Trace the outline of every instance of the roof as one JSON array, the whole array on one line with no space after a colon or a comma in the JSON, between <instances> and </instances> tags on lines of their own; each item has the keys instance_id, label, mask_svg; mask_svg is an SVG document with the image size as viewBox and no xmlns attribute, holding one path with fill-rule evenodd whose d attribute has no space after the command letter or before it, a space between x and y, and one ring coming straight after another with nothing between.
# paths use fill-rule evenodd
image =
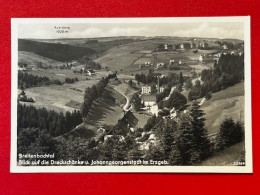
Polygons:
<instances>
[{"instance_id":1,"label":"roof","mask_svg":"<svg viewBox=\"0 0 260 195\"><path fill-rule=\"evenodd\" d=\"M91 69L87 71L91 72L89 73L95 73L94 70Z\"/></svg>"},{"instance_id":2,"label":"roof","mask_svg":"<svg viewBox=\"0 0 260 195\"><path fill-rule=\"evenodd\" d=\"M163 84L163 85L159 87L163 87L166 88L167 86L167 84Z\"/></svg>"},{"instance_id":3,"label":"roof","mask_svg":"<svg viewBox=\"0 0 260 195\"><path fill-rule=\"evenodd\" d=\"M135 127L137 125L138 121L138 120L133 114L130 110L128 111L127 112L121 120L122 121L123 121L129 124L130 127Z\"/></svg>"},{"instance_id":4,"label":"roof","mask_svg":"<svg viewBox=\"0 0 260 195\"><path fill-rule=\"evenodd\" d=\"M142 95L142 99L147 102L149 101L150 103L151 101L154 102L156 101L156 96L154 95Z\"/></svg>"},{"instance_id":5,"label":"roof","mask_svg":"<svg viewBox=\"0 0 260 195\"><path fill-rule=\"evenodd\" d=\"M126 134L127 134L129 130L129 128L132 128L136 126L138 122L138 120L133 114L130 110L129 111L128 110L126 114L124 114L124 116L119 120L118 121L118 126L124 131L121 133Z\"/></svg>"}]
</instances>

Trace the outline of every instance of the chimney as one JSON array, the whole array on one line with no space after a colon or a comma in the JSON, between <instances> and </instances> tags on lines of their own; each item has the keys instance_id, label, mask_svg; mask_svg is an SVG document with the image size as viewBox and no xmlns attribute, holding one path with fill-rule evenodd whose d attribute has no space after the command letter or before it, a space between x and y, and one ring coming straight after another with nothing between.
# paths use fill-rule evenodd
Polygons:
<instances>
[{"instance_id":1,"label":"chimney","mask_svg":"<svg viewBox=\"0 0 260 195\"><path fill-rule=\"evenodd\" d=\"M160 77L158 75L158 80L157 89L157 93L160 93L160 80L159 82Z\"/></svg>"}]
</instances>

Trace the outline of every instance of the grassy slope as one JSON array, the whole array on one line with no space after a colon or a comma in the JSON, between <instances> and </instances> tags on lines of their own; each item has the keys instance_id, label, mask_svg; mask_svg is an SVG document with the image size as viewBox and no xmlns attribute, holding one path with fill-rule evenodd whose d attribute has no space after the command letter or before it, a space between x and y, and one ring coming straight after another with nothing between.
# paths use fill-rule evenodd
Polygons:
<instances>
[{"instance_id":1,"label":"grassy slope","mask_svg":"<svg viewBox=\"0 0 260 195\"><path fill-rule=\"evenodd\" d=\"M61 66L65 63L60 62L35 54L31 52L21 51L19 51L18 54L18 61L24 63L31 65L36 65L40 62L41 62L43 66L48 66L50 65L54 67L55 66Z\"/></svg>"},{"instance_id":2,"label":"grassy slope","mask_svg":"<svg viewBox=\"0 0 260 195\"><path fill-rule=\"evenodd\" d=\"M117 124L118 120L122 115L123 111L122 107L126 102L126 98L116 91L110 86L108 86L104 91L102 97L97 99L92 106L92 107L87 118L86 124L87 126L89 125L97 127L101 126L105 124L109 125L113 125Z\"/></svg>"},{"instance_id":3,"label":"grassy slope","mask_svg":"<svg viewBox=\"0 0 260 195\"><path fill-rule=\"evenodd\" d=\"M242 123L244 120L244 83L242 82L219 92L212 94L212 98L208 101L205 101L201 107L205 112L206 114L206 126L209 132L210 133L214 133L218 131L219 127L219 125L224 118L227 117L231 117L235 120L240 120L240 114Z\"/></svg>"},{"instance_id":4,"label":"grassy slope","mask_svg":"<svg viewBox=\"0 0 260 195\"><path fill-rule=\"evenodd\" d=\"M104 91L102 97L97 99L93 104L91 108L88 116L86 120L83 124L81 124L79 128L77 128L63 136L66 137L70 136L79 137L90 138L94 137L98 135L97 131L99 127L105 125L103 124L109 125L113 125L117 124L118 120L123 116L123 111L121 105L125 104L126 100L123 96L116 91L110 86L108 86Z\"/></svg>"},{"instance_id":5,"label":"grassy slope","mask_svg":"<svg viewBox=\"0 0 260 195\"><path fill-rule=\"evenodd\" d=\"M201 166L217 166L215 165L222 166L232 166L234 162L238 162L240 161L242 157L242 153L245 147L245 143L243 142L242 142L228 148L217 154L211 157L199 164Z\"/></svg>"},{"instance_id":6,"label":"grassy slope","mask_svg":"<svg viewBox=\"0 0 260 195\"><path fill-rule=\"evenodd\" d=\"M133 63L146 52L152 50L156 47L157 44L164 43L179 43L183 40L179 40L168 38L164 40L162 39L156 39L152 40L138 41L122 45L121 46L112 48L105 52L104 56L101 57L96 60L96 62L100 63L104 66L108 66L111 70L116 70L118 71L125 68Z\"/></svg>"},{"instance_id":7,"label":"grassy slope","mask_svg":"<svg viewBox=\"0 0 260 195\"><path fill-rule=\"evenodd\" d=\"M27 89L25 91L28 97L32 97L35 101L35 103L25 103L27 104L31 104L36 107L44 107L49 110L54 110L58 112L72 111L75 109L74 108L66 106L66 104L72 100L77 101L75 102L81 103L83 100L85 88L89 86L90 87L98 82L99 81L93 80L89 80L87 81L83 81L77 82L73 84L55 85L38 87L35 87ZM82 92L70 89L71 88L76 88L82 90Z\"/></svg>"}]
</instances>

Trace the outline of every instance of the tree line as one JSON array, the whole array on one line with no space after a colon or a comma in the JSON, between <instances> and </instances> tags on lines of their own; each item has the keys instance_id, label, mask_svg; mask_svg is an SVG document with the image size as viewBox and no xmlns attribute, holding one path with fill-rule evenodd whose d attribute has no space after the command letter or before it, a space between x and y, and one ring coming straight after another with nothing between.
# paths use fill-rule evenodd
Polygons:
<instances>
[{"instance_id":1,"label":"tree line","mask_svg":"<svg viewBox=\"0 0 260 195\"><path fill-rule=\"evenodd\" d=\"M77 77L73 78L65 78L65 83L71 83L78 82L79 81Z\"/></svg>"},{"instance_id":2,"label":"tree line","mask_svg":"<svg viewBox=\"0 0 260 195\"><path fill-rule=\"evenodd\" d=\"M19 134L19 129L31 127L29 128L38 128L42 130L46 130L51 136L57 136L61 135L70 131L82 122L82 118L80 112L75 110L73 113L66 111L65 115L61 112L62 113L58 113L54 111L53 110L49 111L45 108L42 108L38 109L33 106L29 106L21 104L18 103L17 116L17 122L18 132Z\"/></svg>"},{"instance_id":3,"label":"tree line","mask_svg":"<svg viewBox=\"0 0 260 195\"><path fill-rule=\"evenodd\" d=\"M31 74L27 74L29 73L19 71L18 74L18 88L22 89L34 87L45 85L49 85L54 84L60 85L64 84L59 80L55 79L52 79L52 80L47 77L43 77Z\"/></svg>"},{"instance_id":4,"label":"tree line","mask_svg":"<svg viewBox=\"0 0 260 195\"><path fill-rule=\"evenodd\" d=\"M102 96L104 90L108 83L111 78L115 78L116 76L116 74L109 74L106 78L102 77L100 81L96 84L91 87L87 87L84 94L84 100L81 106L81 113L83 117L87 117L89 111L94 101L98 98Z\"/></svg>"},{"instance_id":5,"label":"tree line","mask_svg":"<svg viewBox=\"0 0 260 195\"><path fill-rule=\"evenodd\" d=\"M244 78L244 55L238 56L240 55L235 55L228 54L224 55L221 55L217 64L217 62L214 63L214 69L210 69L204 70L201 73L201 79L203 82L202 84L198 79L195 83L194 86L192 86L190 91L188 95L188 99L190 100L194 100L205 96L210 96L211 93L214 93L224 89L237 83L242 81Z\"/></svg>"},{"instance_id":6,"label":"tree line","mask_svg":"<svg viewBox=\"0 0 260 195\"><path fill-rule=\"evenodd\" d=\"M96 53L96 51L92 49L84 47L79 47L66 44L52 43L47 43L34 41L21 39L18 39L18 49L19 51L23 51L32 52L45 57L59 61L64 62L71 61L82 57L88 55L92 55Z\"/></svg>"}]
</instances>

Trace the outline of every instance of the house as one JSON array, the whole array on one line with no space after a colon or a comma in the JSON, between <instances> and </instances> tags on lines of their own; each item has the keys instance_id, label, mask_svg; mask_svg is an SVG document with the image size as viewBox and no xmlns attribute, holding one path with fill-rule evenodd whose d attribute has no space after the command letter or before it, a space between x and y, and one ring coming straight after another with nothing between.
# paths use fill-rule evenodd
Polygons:
<instances>
[{"instance_id":1,"label":"house","mask_svg":"<svg viewBox=\"0 0 260 195\"><path fill-rule=\"evenodd\" d=\"M199 61L202 62L212 62L214 60L214 56L213 56L210 54L206 55L200 55L199 57Z\"/></svg>"},{"instance_id":2,"label":"house","mask_svg":"<svg viewBox=\"0 0 260 195\"><path fill-rule=\"evenodd\" d=\"M142 103L143 103L145 107L151 107L156 105L156 96L154 95L143 95L142 98Z\"/></svg>"},{"instance_id":3,"label":"house","mask_svg":"<svg viewBox=\"0 0 260 195\"><path fill-rule=\"evenodd\" d=\"M122 118L118 120L118 124L117 124L120 130L122 130L121 133L121 134L126 135L129 133L130 129L135 127L137 125L138 121L138 120L130 110L125 113L124 114Z\"/></svg>"},{"instance_id":4,"label":"house","mask_svg":"<svg viewBox=\"0 0 260 195\"><path fill-rule=\"evenodd\" d=\"M190 43L181 43L179 47L181 48L179 49L190 49L191 47L190 48Z\"/></svg>"},{"instance_id":5,"label":"house","mask_svg":"<svg viewBox=\"0 0 260 195\"><path fill-rule=\"evenodd\" d=\"M24 67L20 68L22 67L18 67L18 70L21 71L26 71L26 68Z\"/></svg>"},{"instance_id":6,"label":"house","mask_svg":"<svg viewBox=\"0 0 260 195\"><path fill-rule=\"evenodd\" d=\"M95 74L94 70L90 69L91 70L87 70L87 75L90 76L95 75Z\"/></svg>"},{"instance_id":7,"label":"house","mask_svg":"<svg viewBox=\"0 0 260 195\"><path fill-rule=\"evenodd\" d=\"M180 59L179 62L180 66L182 63L182 61Z\"/></svg>"},{"instance_id":8,"label":"house","mask_svg":"<svg viewBox=\"0 0 260 195\"><path fill-rule=\"evenodd\" d=\"M163 91L166 89L167 85L163 85L159 87L159 93L165 92Z\"/></svg>"},{"instance_id":9,"label":"house","mask_svg":"<svg viewBox=\"0 0 260 195\"><path fill-rule=\"evenodd\" d=\"M151 94L152 92L152 87L148 85L144 85L146 86L142 86L142 92L140 93L145 94Z\"/></svg>"},{"instance_id":10,"label":"house","mask_svg":"<svg viewBox=\"0 0 260 195\"><path fill-rule=\"evenodd\" d=\"M160 62L161 63L157 63L156 67L157 69L160 68L164 67L164 63Z\"/></svg>"},{"instance_id":11,"label":"house","mask_svg":"<svg viewBox=\"0 0 260 195\"><path fill-rule=\"evenodd\" d=\"M226 46L225 44L222 46L224 50L228 50L227 44Z\"/></svg>"},{"instance_id":12,"label":"house","mask_svg":"<svg viewBox=\"0 0 260 195\"><path fill-rule=\"evenodd\" d=\"M174 64L175 60L174 62L174 59L171 60L170 58L169 65Z\"/></svg>"},{"instance_id":13,"label":"house","mask_svg":"<svg viewBox=\"0 0 260 195\"><path fill-rule=\"evenodd\" d=\"M150 67L151 66L151 62L147 61L144 63L145 68L146 67Z\"/></svg>"},{"instance_id":14,"label":"house","mask_svg":"<svg viewBox=\"0 0 260 195\"><path fill-rule=\"evenodd\" d=\"M26 94L25 93L23 89L22 91L18 96L18 98L27 98Z\"/></svg>"},{"instance_id":15,"label":"house","mask_svg":"<svg viewBox=\"0 0 260 195\"><path fill-rule=\"evenodd\" d=\"M199 61L202 62L203 62L203 56L201 54L199 57Z\"/></svg>"},{"instance_id":16,"label":"house","mask_svg":"<svg viewBox=\"0 0 260 195\"><path fill-rule=\"evenodd\" d=\"M208 47L208 43L204 42L200 42L199 45L199 47L203 48L207 48Z\"/></svg>"}]
</instances>

